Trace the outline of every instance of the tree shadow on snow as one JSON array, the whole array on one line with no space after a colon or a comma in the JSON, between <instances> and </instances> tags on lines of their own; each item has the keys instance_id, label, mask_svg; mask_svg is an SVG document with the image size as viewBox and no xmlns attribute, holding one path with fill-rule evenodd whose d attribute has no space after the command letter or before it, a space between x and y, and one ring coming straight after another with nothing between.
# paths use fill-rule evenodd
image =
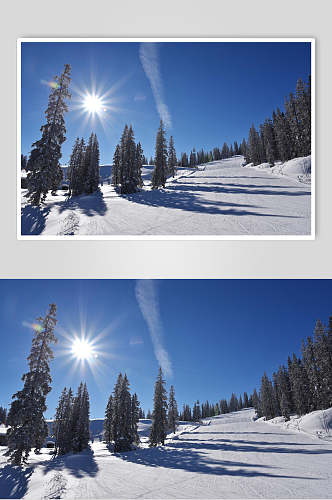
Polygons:
<instances>
[{"instance_id":1,"label":"tree shadow on snow","mask_svg":"<svg viewBox=\"0 0 332 500\"><path fill-rule=\"evenodd\" d=\"M180 437L178 442L173 443L168 443L167 446L186 449L209 450L227 451L236 452L273 453L311 455L332 454L332 449L324 449L318 448L314 449L296 448L299 446L307 446L305 443L268 442L264 441L254 441L238 440L224 439L208 441L198 440L187 438L182 442ZM315 444L310 444L309 446L315 446Z\"/></svg>"},{"instance_id":2,"label":"tree shadow on snow","mask_svg":"<svg viewBox=\"0 0 332 500\"><path fill-rule=\"evenodd\" d=\"M27 205L21 209L21 235L37 235L41 234L45 227L47 217L50 211L50 207L41 208L30 205Z\"/></svg>"},{"instance_id":3,"label":"tree shadow on snow","mask_svg":"<svg viewBox=\"0 0 332 500\"><path fill-rule=\"evenodd\" d=\"M90 217L96 215L104 215L107 210L107 206L103 198L103 193L99 190L92 194L86 195L82 195L71 197L66 200L61 202L57 202L51 206L57 205L60 213L66 210L79 210L81 213Z\"/></svg>"},{"instance_id":4,"label":"tree shadow on snow","mask_svg":"<svg viewBox=\"0 0 332 500\"><path fill-rule=\"evenodd\" d=\"M94 452L90 449L88 449L76 454L67 454L62 456L58 456L45 463L43 471L45 475L49 472L60 470L65 470L70 474L77 478L82 478L88 476L92 477L96 476L99 468L94 458ZM43 462L41 465L44 466Z\"/></svg>"},{"instance_id":5,"label":"tree shadow on snow","mask_svg":"<svg viewBox=\"0 0 332 500\"><path fill-rule=\"evenodd\" d=\"M7 499L11 499L22 498L25 494L27 492L29 480L33 472L33 467L22 468L18 466L6 465L0 469L0 498Z\"/></svg>"},{"instance_id":6,"label":"tree shadow on snow","mask_svg":"<svg viewBox=\"0 0 332 500\"><path fill-rule=\"evenodd\" d=\"M285 186L270 186L272 185L263 186L249 185L245 184L241 185L236 183L223 185L210 183L211 184L198 183L200 184L178 183L177 186L167 186L167 190L186 191L194 192L195 191L211 193L232 194L271 195L299 196L310 195L310 191L303 190L299 191L278 190L274 190L274 188L285 189ZM290 190L293 186L289 186Z\"/></svg>"},{"instance_id":7,"label":"tree shadow on snow","mask_svg":"<svg viewBox=\"0 0 332 500\"><path fill-rule=\"evenodd\" d=\"M296 476L275 474L271 471L256 470L260 468L267 469L275 469L275 467L267 465L225 460L220 460L212 459L202 448L199 453L191 448L183 449L185 447L169 446L169 443L166 448L161 447L138 450L126 453L119 454L120 458L126 461L142 465L153 467L164 467L170 469L177 469L204 474L249 477L269 477L302 479L318 479L313 477ZM235 467L236 469L229 469Z\"/></svg>"},{"instance_id":8,"label":"tree shadow on snow","mask_svg":"<svg viewBox=\"0 0 332 500\"><path fill-rule=\"evenodd\" d=\"M162 207L182 210L204 214L231 215L235 215L242 216L246 215L262 217L301 218L293 215L283 215L279 214L258 212L252 209L261 207L250 204L242 204L238 203L206 200L191 191L209 191L213 192L214 188L208 189L207 185L201 189L198 187L184 184L184 188L178 189L175 187L167 186L166 190L154 190L135 193L124 196L128 201L154 207Z\"/></svg>"}]
</instances>

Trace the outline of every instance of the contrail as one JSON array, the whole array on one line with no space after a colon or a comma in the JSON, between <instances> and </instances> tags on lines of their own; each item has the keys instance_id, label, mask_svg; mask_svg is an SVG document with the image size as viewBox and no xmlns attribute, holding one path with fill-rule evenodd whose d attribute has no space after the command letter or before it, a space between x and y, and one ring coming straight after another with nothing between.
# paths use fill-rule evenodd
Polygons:
<instances>
[{"instance_id":1,"label":"contrail","mask_svg":"<svg viewBox=\"0 0 332 500\"><path fill-rule=\"evenodd\" d=\"M159 63L157 43L141 43L140 45L139 54L142 65L146 75L150 82L157 108L157 110L166 127L171 129L172 125L172 121L170 113L166 104L164 101L163 90L163 86L161 78Z\"/></svg>"},{"instance_id":2,"label":"contrail","mask_svg":"<svg viewBox=\"0 0 332 500\"><path fill-rule=\"evenodd\" d=\"M155 284L154 280L147 280L143 279L141 280L137 280L136 287L136 297L143 316L147 323L154 349L155 355L165 375L169 376L173 376L172 365L167 352L163 345L163 340L162 327L159 309L159 303Z\"/></svg>"}]
</instances>

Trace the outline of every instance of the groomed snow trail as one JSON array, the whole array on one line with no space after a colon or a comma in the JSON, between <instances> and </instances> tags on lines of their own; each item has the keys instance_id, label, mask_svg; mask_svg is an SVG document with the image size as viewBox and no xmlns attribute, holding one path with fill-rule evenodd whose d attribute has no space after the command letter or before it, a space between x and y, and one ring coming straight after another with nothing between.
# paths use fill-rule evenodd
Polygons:
<instances>
[{"instance_id":1,"label":"groomed snow trail","mask_svg":"<svg viewBox=\"0 0 332 500\"><path fill-rule=\"evenodd\" d=\"M112 187L107 185L102 186L102 195L80 196L65 202L65 196L59 192L54 198L50 196L42 213L28 206L23 207L22 234L63 235L306 235L310 234L310 187L289 178L273 175L263 170L241 167L243 157L234 157L229 159L212 162L206 165L205 170L200 170L168 182L165 189L152 191L148 189L128 196L118 196Z\"/></svg>"},{"instance_id":2,"label":"groomed snow trail","mask_svg":"<svg viewBox=\"0 0 332 500\"><path fill-rule=\"evenodd\" d=\"M20 475L16 469L6 466L0 470L0 488L1 498L51 498L54 491L62 491L61 498L94 498L98 499L127 498L188 498L332 498L332 443L308 436L302 433L288 431L266 423L250 421L255 411L249 409L211 419L210 425L203 425L168 441L165 447L147 448L112 456L103 443L92 443L92 451L48 461L45 453L43 457L31 455L31 468ZM1 456L2 466L5 459Z\"/></svg>"}]
</instances>

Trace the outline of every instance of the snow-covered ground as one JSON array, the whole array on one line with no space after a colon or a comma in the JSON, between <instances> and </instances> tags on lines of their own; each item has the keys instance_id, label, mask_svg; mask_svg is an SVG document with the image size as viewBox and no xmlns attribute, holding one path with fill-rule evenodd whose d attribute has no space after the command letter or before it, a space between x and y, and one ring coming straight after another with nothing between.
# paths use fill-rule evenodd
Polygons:
<instances>
[{"instance_id":1,"label":"snow-covered ground","mask_svg":"<svg viewBox=\"0 0 332 500\"><path fill-rule=\"evenodd\" d=\"M300 432L264 422L253 421L254 410L248 409L213 418L198 427L192 426L173 439L169 439L164 447L138 449L130 452L115 455L110 453L103 442L94 441L91 451L52 459L46 451L38 456L31 453L31 464L24 470L7 465L3 453L6 448L1 448L0 467L0 497L33 499L50 498L188 498L332 498L332 443Z\"/></svg>"},{"instance_id":2,"label":"snow-covered ground","mask_svg":"<svg viewBox=\"0 0 332 500\"><path fill-rule=\"evenodd\" d=\"M272 168L269 163L263 163L255 166L251 163L246 165L247 168L253 168L257 170L265 169L266 171L275 175L281 176L285 176L303 183L307 184L311 184L311 154L310 156L297 158L284 162L277 161Z\"/></svg>"},{"instance_id":3,"label":"snow-covered ground","mask_svg":"<svg viewBox=\"0 0 332 500\"><path fill-rule=\"evenodd\" d=\"M258 170L251 167L241 167L244 157L238 156L229 159L212 162L195 170L180 171L177 178L168 180L165 189L150 191L149 186L150 166L144 174L146 187L141 192L120 197L110 185L104 182L100 192L93 195L75 197L68 200L64 191L58 191L56 196L48 196L44 207L40 209L27 205L24 196L26 191L22 189L22 235L63 236L81 235L86 236L117 236L172 235L176 236L195 235L310 235L311 201L311 193L310 186L283 175L273 175L265 169Z\"/></svg>"},{"instance_id":4,"label":"snow-covered ground","mask_svg":"<svg viewBox=\"0 0 332 500\"><path fill-rule=\"evenodd\" d=\"M302 416L292 415L287 422L284 417L280 416L266 421L264 417L257 419L257 422L264 421L269 424L277 425L287 429L305 433L317 437L332 441L332 408L324 410L318 410Z\"/></svg>"}]
</instances>

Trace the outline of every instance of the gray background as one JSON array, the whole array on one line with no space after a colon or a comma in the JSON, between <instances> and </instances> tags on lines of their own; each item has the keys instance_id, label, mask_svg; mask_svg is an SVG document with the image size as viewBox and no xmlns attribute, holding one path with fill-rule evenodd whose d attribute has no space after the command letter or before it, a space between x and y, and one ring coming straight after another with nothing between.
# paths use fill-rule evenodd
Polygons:
<instances>
[{"instance_id":1,"label":"gray background","mask_svg":"<svg viewBox=\"0 0 332 500\"><path fill-rule=\"evenodd\" d=\"M331 193L332 189L331 140L331 75L332 38L331 33L331 1L279 0L275 2L258 0L225 2L212 0L123 1L95 0L91 2L73 1L18 0L6 4L2 10L1 45L1 110L0 117L2 158L1 173L1 237L0 278L260 278L332 278L331 251ZM265 37L316 37L316 117L316 161L316 241L49 241L17 241L16 236L16 38L21 37L62 37L68 37L147 37L151 36L202 37L260 36Z\"/></svg>"}]
</instances>

